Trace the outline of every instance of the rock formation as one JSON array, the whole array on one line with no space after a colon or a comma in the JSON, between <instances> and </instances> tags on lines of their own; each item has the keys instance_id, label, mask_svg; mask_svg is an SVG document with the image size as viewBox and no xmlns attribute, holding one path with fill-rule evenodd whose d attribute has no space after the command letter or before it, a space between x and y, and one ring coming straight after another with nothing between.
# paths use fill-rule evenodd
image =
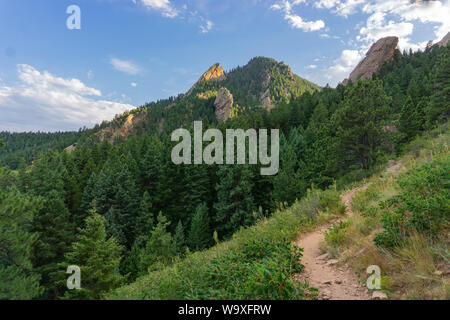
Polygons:
<instances>
[{"instance_id":1,"label":"rock formation","mask_svg":"<svg viewBox=\"0 0 450 320\"><path fill-rule=\"evenodd\" d=\"M217 97L214 103L215 110L215 114L216 118L219 122L224 121L229 118L230 118L233 104L233 97L229 90L223 87L219 89Z\"/></svg>"},{"instance_id":2,"label":"rock formation","mask_svg":"<svg viewBox=\"0 0 450 320\"><path fill-rule=\"evenodd\" d=\"M219 63L216 63L207 70L200 78L191 88L186 94L186 95L190 95L196 86L202 81L221 81L226 79L226 76L224 70L220 65Z\"/></svg>"},{"instance_id":3,"label":"rock formation","mask_svg":"<svg viewBox=\"0 0 450 320\"><path fill-rule=\"evenodd\" d=\"M271 101L270 94L270 88L269 88L271 81L271 77L269 73L265 72L263 76L262 87L263 89L261 93L259 98L260 102L268 111L272 109L273 106Z\"/></svg>"},{"instance_id":4,"label":"rock formation","mask_svg":"<svg viewBox=\"0 0 450 320\"><path fill-rule=\"evenodd\" d=\"M371 78L373 74L379 71L385 62L391 61L394 57L395 51L396 51L399 40L397 37L386 37L379 40L373 44L367 53L365 58L360 62L350 75L349 80L355 82L361 79L366 79ZM344 85L348 83L348 78L343 83Z\"/></svg>"},{"instance_id":5,"label":"rock formation","mask_svg":"<svg viewBox=\"0 0 450 320\"><path fill-rule=\"evenodd\" d=\"M446 36L439 42L435 44L436 46L443 47L447 46L448 42L449 44L450 38L450 32L448 32Z\"/></svg>"},{"instance_id":6,"label":"rock formation","mask_svg":"<svg viewBox=\"0 0 450 320\"><path fill-rule=\"evenodd\" d=\"M226 79L224 69L221 67L219 63L217 63L212 66L203 74L199 80L200 81L211 81L209 80L220 81Z\"/></svg>"}]
</instances>

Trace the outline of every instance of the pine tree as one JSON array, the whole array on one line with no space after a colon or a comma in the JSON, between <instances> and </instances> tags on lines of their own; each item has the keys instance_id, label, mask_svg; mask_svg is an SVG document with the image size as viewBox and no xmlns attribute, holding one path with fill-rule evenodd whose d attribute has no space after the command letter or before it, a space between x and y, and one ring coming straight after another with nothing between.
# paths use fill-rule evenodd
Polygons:
<instances>
[{"instance_id":1,"label":"pine tree","mask_svg":"<svg viewBox=\"0 0 450 320\"><path fill-rule=\"evenodd\" d=\"M447 121L450 115L450 47L448 46L439 58L439 62L435 66L433 71L434 75L433 83L434 85L434 94L432 95L430 103L426 113L427 117L427 123L428 127L432 127L436 122L441 123Z\"/></svg>"},{"instance_id":2,"label":"pine tree","mask_svg":"<svg viewBox=\"0 0 450 320\"><path fill-rule=\"evenodd\" d=\"M177 225L173 239L177 254L183 256L185 252L186 246L185 236L184 232L184 228L182 224L181 220L180 220Z\"/></svg>"},{"instance_id":3,"label":"pine tree","mask_svg":"<svg viewBox=\"0 0 450 320\"><path fill-rule=\"evenodd\" d=\"M209 175L209 167L205 165L190 165L185 168L185 184L187 192L185 194L184 205L185 212L195 212L197 206L204 202L211 205L212 199L212 191L214 187L210 182ZM192 218L189 214L186 218L186 216L182 217L186 225L190 225L191 219Z\"/></svg>"},{"instance_id":4,"label":"pine tree","mask_svg":"<svg viewBox=\"0 0 450 320\"><path fill-rule=\"evenodd\" d=\"M144 271L149 270L155 269L166 266L171 262L171 259L176 255L175 248L173 241L172 236L167 230L167 228L170 224L166 217L160 212L157 217L157 223L152 231L150 236L147 242L142 256L140 269Z\"/></svg>"},{"instance_id":5,"label":"pine tree","mask_svg":"<svg viewBox=\"0 0 450 320\"><path fill-rule=\"evenodd\" d=\"M142 184L145 190L151 195L155 196L157 193L159 184L161 183L161 167L162 163L161 152L161 146L158 145L156 141L152 140L149 144L146 154L141 162L142 174ZM151 200L155 203L155 198Z\"/></svg>"},{"instance_id":6,"label":"pine tree","mask_svg":"<svg viewBox=\"0 0 450 320\"><path fill-rule=\"evenodd\" d=\"M195 251L202 250L208 247L211 243L212 235L209 223L208 213L208 209L205 203L201 203L196 209L195 213L192 218L191 223L191 227L189 232L188 241L190 248Z\"/></svg>"},{"instance_id":7,"label":"pine tree","mask_svg":"<svg viewBox=\"0 0 450 320\"><path fill-rule=\"evenodd\" d=\"M236 165L232 166L224 165L218 169L218 183L216 186L217 196L217 200L214 206L216 213L214 221L218 233L223 237L229 237L235 231L242 226L249 226L254 222L253 212L256 208L254 203L252 194L253 186L252 177L253 179L253 173L248 165Z\"/></svg>"},{"instance_id":8,"label":"pine tree","mask_svg":"<svg viewBox=\"0 0 450 320\"><path fill-rule=\"evenodd\" d=\"M405 136L405 140L408 141L415 137L418 133L422 131L424 120L423 108L426 104L426 100L421 100L420 104L416 104L411 96L408 97L402 109L399 120L399 129Z\"/></svg>"},{"instance_id":9,"label":"pine tree","mask_svg":"<svg viewBox=\"0 0 450 320\"><path fill-rule=\"evenodd\" d=\"M104 218L92 210L86 219L85 223L86 227L79 230L76 242L72 243L71 250L65 256L65 262L60 265L65 271L69 265L75 265L81 268L81 289L76 289L67 291L63 298L70 299L100 299L103 294L118 286L123 282L123 278L119 272L119 265L121 258L121 253L123 249L113 237L107 239Z\"/></svg>"},{"instance_id":10,"label":"pine tree","mask_svg":"<svg viewBox=\"0 0 450 320\"><path fill-rule=\"evenodd\" d=\"M33 218L32 231L38 234L38 239L33 243L32 256L32 263L36 270L41 276L41 285L45 288L44 297L49 298L54 298L59 296L64 289L58 285L60 278L58 263L62 262L65 254L74 238L75 234L75 226L71 223L70 214L64 202L66 197L62 175L62 166L57 155L52 152L43 156L35 162L31 174L31 189L34 195L42 197L43 201L43 205L36 213Z\"/></svg>"},{"instance_id":11,"label":"pine tree","mask_svg":"<svg viewBox=\"0 0 450 320\"><path fill-rule=\"evenodd\" d=\"M303 159L303 168L300 172L303 181L308 181L310 185L312 183L324 189L331 184L338 169L338 164L336 160L336 154L338 154L338 148L336 138L335 138L331 122L328 117L328 111L324 104L320 102L314 111L309 126L305 131L304 136L306 146L302 155Z\"/></svg>"},{"instance_id":12,"label":"pine tree","mask_svg":"<svg viewBox=\"0 0 450 320\"><path fill-rule=\"evenodd\" d=\"M391 99L386 96L383 89L381 81L377 80L362 80L346 90L343 101L340 107L336 112L334 116L334 126L337 130L337 135L340 153L340 157L343 161L343 168L353 165L358 165L365 169L369 168L375 161L378 152L386 138L387 134L383 127L388 123Z\"/></svg>"},{"instance_id":13,"label":"pine tree","mask_svg":"<svg viewBox=\"0 0 450 320\"><path fill-rule=\"evenodd\" d=\"M127 248L131 248L134 238L136 219L138 215L140 198L138 189L132 175L121 158L116 155L112 155L106 162L102 170L97 177L95 185L92 189L92 195L84 194L83 209L91 198L89 209L92 209L95 201L96 212L101 215L106 215L113 206L114 208L114 219L109 219L108 228L113 227L125 237L125 244ZM108 234L113 231L108 230Z\"/></svg>"},{"instance_id":14,"label":"pine tree","mask_svg":"<svg viewBox=\"0 0 450 320\"><path fill-rule=\"evenodd\" d=\"M71 214L71 220L74 224L80 212L80 207L81 203L82 195L79 185L78 177L80 176L73 159L65 152L61 155L64 168L62 173L62 177L64 185L64 189L66 196L65 202L68 209Z\"/></svg>"},{"instance_id":15,"label":"pine tree","mask_svg":"<svg viewBox=\"0 0 450 320\"><path fill-rule=\"evenodd\" d=\"M37 233L30 231L32 222L33 216L42 207L42 203L41 199L22 195L17 190L13 189L6 191L0 189L0 299L30 299L39 297L43 290L39 284L40 277L33 269L31 261L32 246L38 237Z\"/></svg>"},{"instance_id":16,"label":"pine tree","mask_svg":"<svg viewBox=\"0 0 450 320\"><path fill-rule=\"evenodd\" d=\"M142 198L140 205L139 212L138 216L136 220L135 231L135 240L140 244L148 238L154 226L154 220L153 207L149 193L145 191Z\"/></svg>"}]
</instances>

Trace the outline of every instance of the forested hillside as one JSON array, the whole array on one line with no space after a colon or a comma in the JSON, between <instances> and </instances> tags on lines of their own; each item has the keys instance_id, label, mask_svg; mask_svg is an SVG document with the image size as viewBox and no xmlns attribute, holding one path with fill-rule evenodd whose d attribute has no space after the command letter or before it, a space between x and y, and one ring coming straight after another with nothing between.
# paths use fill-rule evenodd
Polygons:
<instances>
[{"instance_id":1,"label":"forested hillside","mask_svg":"<svg viewBox=\"0 0 450 320\"><path fill-rule=\"evenodd\" d=\"M104 124L84 134L72 153L55 148L34 159L33 165L14 172L4 167L0 172L0 241L0 298L99 299L112 290L146 276L160 281L147 291L131 286L135 293L120 288L111 297L168 298L298 298L310 293L306 286L297 287L288 276L302 268L295 258L301 255L289 242L300 227L316 223L316 218L342 210L337 190L350 183L369 176L390 157L402 154L405 144L421 133L447 122L449 113L450 71L450 46L431 48L424 52L399 55L372 79L321 90L293 75L289 81L289 68L270 59L255 58L245 67L231 71L225 80L199 83L189 95L153 103L116 119L117 127L130 115L147 114L137 127L112 144L106 139L98 139L98 133L112 124ZM280 170L276 176L260 176L259 165L173 165L170 156L173 144L170 140L170 130L183 126L192 131L192 120L202 120L204 130L214 127L223 131L229 128L280 128ZM215 121L213 105L215 91L225 84L235 98L237 114L224 122ZM260 92L259 77L268 70L272 80L269 88L271 101L278 104L269 111L259 105L255 96ZM79 265L84 276L83 290L71 291L66 289L66 267L71 264ZM203 253L193 253L210 247L210 263L203 265ZM191 276L193 272L208 275L207 281ZM235 282L223 281L230 272L235 273ZM191 264L200 266L198 270L188 269ZM103 258L95 260L93 251Z\"/></svg>"},{"instance_id":2,"label":"forested hillside","mask_svg":"<svg viewBox=\"0 0 450 320\"><path fill-rule=\"evenodd\" d=\"M149 103L141 107L118 116L111 122L105 122L93 129L94 135L86 135L89 141L107 140L111 142L123 140L133 134L141 135L146 134L159 135L163 132L167 134L180 127L184 127L192 124L194 120L203 120L212 125L217 125L217 120L214 113L214 104L220 88L227 88L233 97L232 115L235 116L264 111L273 107L281 102L288 103L298 98L305 92L312 93L321 89L318 86L294 74L289 66L282 62L279 63L273 59L262 57L255 57L244 67L238 67L226 73L219 79L209 81L201 80L208 76L207 71L196 84L185 94L181 94L176 97ZM139 118L132 127L125 130L126 122L133 118Z\"/></svg>"},{"instance_id":3,"label":"forested hillside","mask_svg":"<svg viewBox=\"0 0 450 320\"><path fill-rule=\"evenodd\" d=\"M47 133L39 132L35 133L31 132L25 133L18 133L0 132L0 140L3 140L4 144L3 148L0 149L0 166L6 166L12 169L16 169L20 166L30 165L33 160L38 157L39 153L51 150L60 152L65 148L74 143L81 137L81 131L79 132L63 132Z\"/></svg>"}]
</instances>

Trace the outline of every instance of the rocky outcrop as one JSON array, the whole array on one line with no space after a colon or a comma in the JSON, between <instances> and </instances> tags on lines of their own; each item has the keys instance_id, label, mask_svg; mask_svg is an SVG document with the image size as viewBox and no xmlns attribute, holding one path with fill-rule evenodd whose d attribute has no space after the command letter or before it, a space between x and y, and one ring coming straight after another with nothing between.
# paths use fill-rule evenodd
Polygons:
<instances>
[{"instance_id":1,"label":"rocky outcrop","mask_svg":"<svg viewBox=\"0 0 450 320\"><path fill-rule=\"evenodd\" d=\"M212 66L200 77L199 81L212 81L210 80L216 81L220 81L225 79L226 78L224 70L220 65L221 64L217 63Z\"/></svg>"},{"instance_id":2,"label":"rocky outcrop","mask_svg":"<svg viewBox=\"0 0 450 320\"><path fill-rule=\"evenodd\" d=\"M64 151L70 154L71 153L75 150L75 144L73 145L71 145L65 148Z\"/></svg>"},{"instance_id":3,"label":"rocky outcrop","mask_svg":"<svg viewBox=\"0 0 450 320\"><path fill-rule=\"evenodd\" d=\"M186 95L190 95L195 88L200 82L205 81L221 81L226 79L226 76L224 70L220 65L219 63L216 63L207 70L200 78L191 88L186 94Z\"/></svg>"},{"instance_id":4,"label":"rocky outcrop","mask_svg":"<svg viewBox=\"0 0 450 320\"><path fill-rule=\"evenodd\" d=\"M348 83L348 80L355 82L361 79L366 79L371 78L373 74L379 71L385 62L391 61L394 57L395 51L396 51L399 40L397 37L386 37L379 40L373 44L367 53L365 58L360 62L350 75L349 79L345 79L343 83L344 85Z\"/></svg>"},{"instance_id":5,"label":"rocky outcrop","mask_svg":"<svg viewBox=\"0 0 450 320\"><path fill-rule=\"evenodd\" d=\"M122 121L118 123L114 123L114 121L108 126L104 128L95 134L99 141L104 141L106 140L113 144L115 140L119 138L126 138L130 136L134 131L136 127L146 119L148 115L147 111L143 111L135 114L130 114Z\"/></svg>"},{"instance_id":6,"label":"rocky outcrop","mask_svg":"<svg viewBox=\"0 0 450 320\"><path fill-rule=\"evenodd\" d=\"M230 118L233 105L233 97L229 90L223 87L219 89L217 97L214 103L215 110L215 114L216 118L219 122L224 121L229 118Z\"/></svg>"},{"instance_id":7,"label":"rocky outcrop","mask_svg":"<svg viewBox=\"0 0 450 320\"><path fill-rule=\"evenodd\" d=\"M450 38L450 31L442 40L435 44L435 45L439 47L443 47L447 46L448 42L449 44Z\"/></svg>"},{"instance_id":8,"label":"rocky outcrop","mask_svg":"<svg viewBox=\"0 0 450 320\"><path fill-rule=\"evenodd\" d=\"M295 77L293 72L289 65L288 65L283 61L282 61L278 64L282 72L285 71L290 81L295 81Z\"/></svg>"},{"instance_id":9,"label":"rocky outcrop","mask_svg":"<svg viewBox=\"0 0 450 320\"><path fill-rule=\"evenodd\" d=\"M263 76L262 83L262 87L263 89L260 95L259 99L260 103L264 106L266 110L270 111L272 109L273 105L270 96L270 88L269 88L271 81L271 77L269 73L264 73Z\"/></svg>"}]
</instances>

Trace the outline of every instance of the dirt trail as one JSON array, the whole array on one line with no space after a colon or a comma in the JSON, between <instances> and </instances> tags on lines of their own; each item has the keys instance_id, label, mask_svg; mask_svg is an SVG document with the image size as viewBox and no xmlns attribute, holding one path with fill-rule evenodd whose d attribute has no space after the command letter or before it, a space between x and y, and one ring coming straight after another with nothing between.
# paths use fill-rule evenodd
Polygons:
<instances>
[{"instance_id":1,"label":"dirt trail","mask_svg":"<svg viewBox=\"0 0 450 320\"><path fill-rule=\"evenodd\" d=\"M371 298L366 287L360 284L357 278L346 265L341 265L337 259L330 259L327 254L321 255L320 245L324 240L325 231L333 225L329 224L319 228L314 232L302 235L295 241L296 245L304 249L302 263L305 267L305 271L296 277L298 279L307 279L310 285L320 290L319 299L340 300L370 300ZM341 195L342 202L346 205L346 217L338 220L334 220L333 222L343 221L352 215L351 206L351 201L355 193L358 191L367 189L367 184L362 187L353 189Z\"/></svg>"}]
</instances>

